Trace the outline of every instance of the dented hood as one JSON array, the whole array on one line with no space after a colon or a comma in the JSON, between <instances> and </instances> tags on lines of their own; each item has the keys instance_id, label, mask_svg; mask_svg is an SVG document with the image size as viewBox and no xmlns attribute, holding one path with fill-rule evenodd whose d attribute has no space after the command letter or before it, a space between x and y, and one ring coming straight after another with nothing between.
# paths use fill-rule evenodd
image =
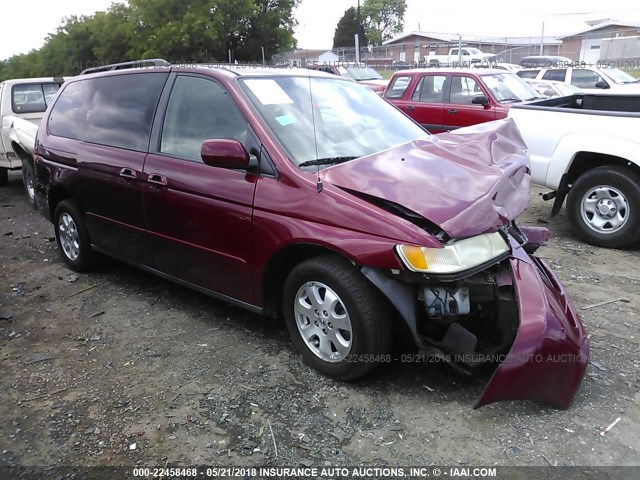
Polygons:
<instances>
[{"instance_id":1,"label":"dented hood","mask_svg":"<svg viewBox=\"0 0 640 480\"><path fill-rule=\"evenodd\" d=\"M525 143L511 118L473 126L419 140L325 169L321 173L322 180L357 194L362 194L393 202L415 212L436 224L452 238L468 237L496 230L522 213L529 204L530 173Z\"/></svg>"}]
</instances>

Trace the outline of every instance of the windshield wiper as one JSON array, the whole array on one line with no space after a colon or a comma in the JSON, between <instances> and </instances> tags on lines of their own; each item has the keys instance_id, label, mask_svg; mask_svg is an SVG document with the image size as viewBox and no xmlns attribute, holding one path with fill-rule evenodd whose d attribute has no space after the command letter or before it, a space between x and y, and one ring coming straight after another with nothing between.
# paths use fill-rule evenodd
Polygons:
<instances>
[{"instance_id":1,"label":"windshield wiper","mask_svg":"<svg viewBox=\"0 0 640 480\"><path fill-rule=\"evenodd\" d=\"M355 159L360 157L352 156L343 156L339 157L333 157L313 160L302 162L297 166L301 167L338 164Z\"/></svg>"},{"instance_id":2,"label":"windshield wiper","mask_svg":"<svg viewBox=\"0 0 640 480\"><path fill-rule=\"evenodd\" d=\"M519 102L523 101L522 99L513 97L509 97L511 98L505 98L501 100L498 101L502 102Z\"/></svg>"}]
</instances>

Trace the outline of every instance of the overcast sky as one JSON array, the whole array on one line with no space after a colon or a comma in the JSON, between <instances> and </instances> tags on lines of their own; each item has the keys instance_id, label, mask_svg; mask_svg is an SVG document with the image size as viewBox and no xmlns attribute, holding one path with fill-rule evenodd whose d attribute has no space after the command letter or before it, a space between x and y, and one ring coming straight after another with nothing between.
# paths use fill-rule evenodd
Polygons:
<instances>
[{"instance_id":1,"label":"overcast sky","mask_svg":"<svg viewBox=\"0 0 640 480\"><path fill-rule=\"evenodd\" d=\"M540 0L523 2L500 0L457 0L446 2L427 0L407 0L408 7L405 19L405 31L420 30L434 32L471 35L510 36L539 36L545 21L545 35L560 35L583 29L585 20L610 17L623 21L640 21L640 7L632 8L633 3L628 0ZM0 34L0 59L5 59L14 54L25 53L34 48L39 48L48 34L55 32L63 17L74 15L87 15L107 8L113 0L2 0L1 9L3 24ZM299 22L296 32L299 48L331 48L334 33L337 22L348 7L357 5L357 0L303 0L294 13Z\"/></svg>"}]
</instances>

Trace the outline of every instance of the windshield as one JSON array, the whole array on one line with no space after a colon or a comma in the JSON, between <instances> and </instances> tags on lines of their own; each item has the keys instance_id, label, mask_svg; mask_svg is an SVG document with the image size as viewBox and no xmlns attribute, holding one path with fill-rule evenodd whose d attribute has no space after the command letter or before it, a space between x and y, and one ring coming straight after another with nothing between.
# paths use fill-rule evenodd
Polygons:
<instances>
[{"instance_id":1,"label":"windshield","mask_svg":"<svg viewBox=\"0 0 640 480\"><path fill-rule=\"evenodd\" d=\"M479 54L484 53L479 50L480 49L474 48L467 48L470 54Z\"/></svg>"},{"instance_id":2,"label":"windshield","mask_svg":"<svg viewBox=\"0 0 640 480\"><path fill-rule=\"evenodd\" d=\"M428 137L428 133L368 88L351 82L334 78L284 77L241 79L241 84L248 97L262 118L286 150L292 162L297 165L314 160L335 158L342 160L361 157L415 140Z\"/></svg>"},{"instance_id":3,"label":"windshield","mask_svg":"<svg viewBox=\"0 0 640 480\"><path fill-rule=\"evenodd\" d=\"M612 68L610 69L604 69L600 71L605 74L605 75L618 84L636 83L639 81L633 77L625 72L622 71L616 68Z\"/></svg>"},{"instance_id":4,"label":"windshield","mask_svg":"<svg viewBox=\"0 0 640 480\"><path fill-rule=\"evenodd\" d=\"M518 76L512 73L500 73L496 74L483 75L482 77L486 86L497 101L503 103L525 101L533 100L537 98L542 98L538 92Z\"/></svg>"},{"instance_id":5,"label":"windshield","mask_svg":"<svg viewBox=\"0 0 640 480\"><path fill-rule=\"evenodd\" d=\"M348 65L350 66L339 67L340 74L347 77L357 81L370 80L378 80L382 78L376 71L369 67L354 65Z\"/></svg>"}]
</instances>

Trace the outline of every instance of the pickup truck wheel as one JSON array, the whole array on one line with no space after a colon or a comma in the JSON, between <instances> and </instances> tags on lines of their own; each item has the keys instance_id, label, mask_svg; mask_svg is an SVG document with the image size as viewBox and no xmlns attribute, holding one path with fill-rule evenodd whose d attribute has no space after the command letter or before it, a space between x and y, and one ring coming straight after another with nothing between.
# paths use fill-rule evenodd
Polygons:
<instances>
[{"instance_id":1,"label":"pickup truck wheel","mask_svg":"<svg viewBox=\"0 0 640 480\"><path fill-rule=\"evenodd\" d=\"M0 186L3 186L7 184L8 182L8 170L5 168L0 168Z\"/></svg>"},{"instance_id":2,"label":"pickup truck wheel","mask_svg":"<svg viewBox=\"0 0 640 480\"><path fill-rule=\"evenodd\" d=\"M58 247L65 262L72 270L79 271L85 271L92 267L94 263L94 255L92 251L89 236L83 223L78 209L75 203L70 200L66 200L59 203L55 209L54 218L55 235Z\"/></svg>"},{"instance_id":3,"label":"pickup truck wheel","mask_svg":"<svg viewBox=\"0 0 640 480\"><path fill-rule=\"evenodd\" d=\"M370 284L357 268L347 260L337 256L330 255L310 259L300 264L292 270L285 283L283 296L285 321L294 345L306 363L327 376L344 381L353 380L364 375L386 359L391 345L392 329L388 305L374 286Z\"/></svg>"},{"instance_id":4,"label":"pickup truck wheel","mask_svg":"<svg viewBox=\"0 0 640 480\"><path fill-rule=\"evenodd\" d=\"M22 171L23 181L24 187L28 202L35 208L36 207L35 186L35 178L33 166L29 161L23 161L22 166Z\"/></svg>"},{"instance_id":5,"label":"pickup truck wheel","mask_svg":"<svg viewBox=\"0 0 640 480\"><path fill-rule=\"evenodd\" d=\"M624 248L640 240L640 176L633 172L615 167L598 167L583 174L573 185L569 193L567 204L568 215L577 236L590 244L610 248Z\"/></svg>"}]
</instances>

